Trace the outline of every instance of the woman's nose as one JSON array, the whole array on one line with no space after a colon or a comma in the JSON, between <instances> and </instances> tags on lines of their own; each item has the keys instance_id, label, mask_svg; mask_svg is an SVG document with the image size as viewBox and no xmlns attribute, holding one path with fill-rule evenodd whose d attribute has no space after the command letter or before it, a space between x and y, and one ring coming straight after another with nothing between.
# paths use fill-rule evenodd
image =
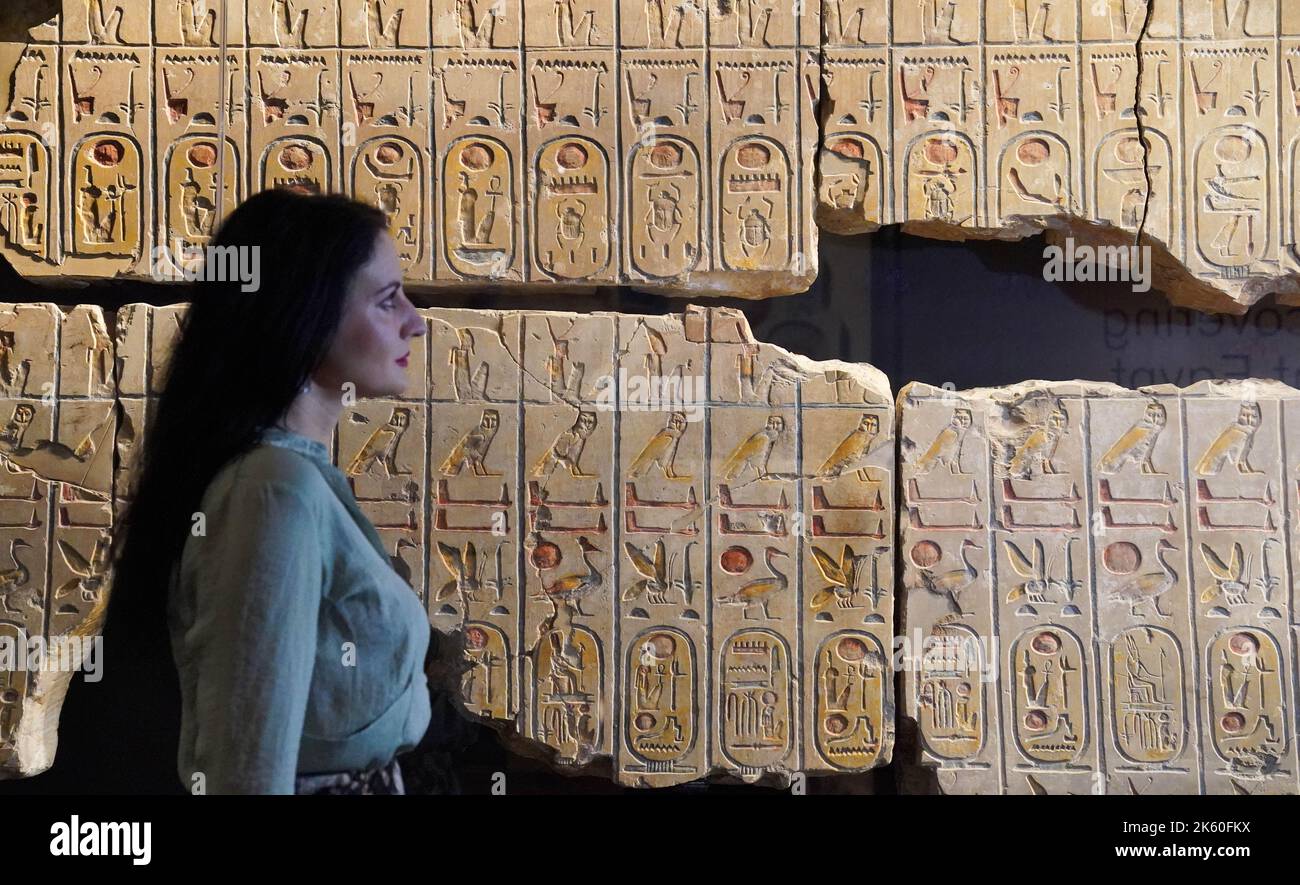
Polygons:
<instances>
[{"instance_id":1,"label":"woman's nose","mask_svg":"<svg viewBox=\"0 0 1300 885\"><path fill-rule=\"evenodd\" d=\"M404 326L403 333L403 338L418 337L424 335L427 331L424 317L418 311L408 300L407 302L409 309Z\"/></svg>"}]
</instances>

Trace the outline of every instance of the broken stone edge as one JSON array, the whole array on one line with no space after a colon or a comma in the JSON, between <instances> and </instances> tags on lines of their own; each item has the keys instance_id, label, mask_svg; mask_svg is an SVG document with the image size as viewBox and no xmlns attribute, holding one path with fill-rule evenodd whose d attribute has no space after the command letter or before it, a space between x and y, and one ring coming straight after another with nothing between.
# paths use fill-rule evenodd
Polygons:
<instances>
[{"instance_id":1,"label":"broken stone edge","mask_svg":"<svg viewBox=\"0 0 1300 885\"><path fill-rule=\"evenodd\" d=\"M626 783L619 780L613 754L593 753L579 762L561 761L558 751L524 734L521 710L512 721L488 717L467 709L459 690L459 678L470 666L463 658L465 636L463 627L450 631L434 626L441 636L438 655L427 672L431 688L445 692L459 715L471 722L491 728L510 752L545 763L551 772L570 777L599 777L620 786L651 790L668 787L664 784ZM629 314L607 311L568 315L597 316L629 319L675 319L685 325L687 316L699 312L725 316L738 322L739 338L762 346L778 357L785 358L805 372L816 374L837 370L849 376L873 396L871 404L895 409L889 381L884 372L869 364L837 360L815 360L769 343L755 341L747 316L737 309L687 305L684 312L661 315ZM817 770L802 773L815 777L859 777L889 766L893 760L899 704L898 683L891 678L882 710L885 733L877 760L870 768L857 772ZM675 784L708 782L724 784L742 784L788 789L797 773L795 769L769 768L752 777L744 777L720 764L715 764L692 779ZM530 313L564 316L565 312L542 311L482 310L484 332L494 333L505 316ZM898 613L897 581L895 577L894 590L895 621ZM707 337L697 340L686 335L691 343L713 344ZM803 680L793 680L794 689L802 691ZM532 653L521 644L518 655ZM712 710L705 710L704 717L711 722ZM896 525L890 543L897 541Z\"/></svg>"},{"instance_id":2,"label":"broken stone edge","mask_svg":"<svg viewBox=\"0 0 1300 885\"><path fill-rule=\"evenodd\" d=\"M898 392L895 409L896 432L896 482L902 483L903 414L915 396L950 397L955 405L974 400L1014 401L1032 392L1044 392L1058 396L1141 398L1147 396L1210 395L1233 399L1300 398L1300 390L1275 379L1208 379L1183 387L1168 383L1130 388L1112 383L1076 379L1067 381L1027 380L1010 385L953 390L917 381L907 383ZM912 712L906 675L900 672L896 692L896 727L900 738L895 767L897 781L903 793L945 794L938 776L941 770L938 764L925 762L919 739L919 722ZM899 569L895 576L896 625L900 636L908 632L908 591ZM902 536L901 520L895 520L895 558L900 556ZM903 512L904 504L899 494L896 516Z\"/></svg>"}]
</instances>

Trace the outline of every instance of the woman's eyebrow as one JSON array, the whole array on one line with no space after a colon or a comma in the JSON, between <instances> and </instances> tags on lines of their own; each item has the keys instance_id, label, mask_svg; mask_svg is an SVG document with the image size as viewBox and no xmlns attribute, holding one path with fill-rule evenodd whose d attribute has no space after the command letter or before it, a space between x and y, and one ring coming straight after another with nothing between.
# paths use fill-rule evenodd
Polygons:
<instances>
[{"instance_id":1,"label":"woman's eyebrow","mask_svg":"<svg viewBox=\"0 0 1300 885\"><path fill-rule=\"evenodd\" d=\"M393 281L383 287L376 292L375 297L377 298L385 296L400 288L402 284L401 281Z\"/></svg>"}]
</instances>

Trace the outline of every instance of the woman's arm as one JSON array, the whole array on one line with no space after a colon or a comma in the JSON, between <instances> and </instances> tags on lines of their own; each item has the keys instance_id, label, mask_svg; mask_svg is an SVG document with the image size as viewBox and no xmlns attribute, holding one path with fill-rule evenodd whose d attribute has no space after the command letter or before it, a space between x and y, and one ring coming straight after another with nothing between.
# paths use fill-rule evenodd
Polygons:
<instances>
[{"instance_id":1,"label":"woman's arm","mask_svg":"<svg viewBox=\"0 0 1300 885\"><path fill-rule=\"evenodd\" d=\"M206 536L200 538L200 567L196 575L193 667L197 667L195 764L207 793L292 793L302 732L316 654L318 618L323 589L323 556L318 536L318 524L309 502L290 485L262 483L233 490L216 512L207 514Z\"/></svg>"}]
</instances>

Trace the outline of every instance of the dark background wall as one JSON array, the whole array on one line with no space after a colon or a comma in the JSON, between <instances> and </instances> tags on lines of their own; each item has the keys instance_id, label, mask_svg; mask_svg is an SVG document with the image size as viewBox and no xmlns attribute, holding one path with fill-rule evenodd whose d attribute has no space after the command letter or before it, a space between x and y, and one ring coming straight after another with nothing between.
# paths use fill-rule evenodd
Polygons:
<instances>
[{"instance_id":1,"label":"dark background wall","mask_svg":"<svg viewBox=\"0 0 1300 885\"><path fill-rule=\"evenodd\" d=\"M1123 283L1046 283L1041 238L1017 243L945 243L910 237L892 227L869 237L823 237L819 282L804 295L765 301L699 301L742 308L759 338L813 358L870 362L888 374L895 391L911 379L963 388L1002 385L1028 379L1112 381L1127 386L1163 383L1185 385L1204 378L1272 377L1300 387L1300 309L1262 304L1242 317L1210 316L1172 307L1159 292L1136 294ZM622 790L600 776L573 778L554 773L544 764L506 751L489 729L462 722L441 704L425 745L405 760L411 788L446 789L449 770L454 788L467 793L488 793L494 772L504 772L509 793L552 792L616 793ZM115 759L111 778L94 750L107 734L127 736L116 745L130 747L135 717L130 701L90 714L81 693L86 688L74 679L59 754L51 771L26 781L0 782L0 794L95 792L128 784L142 792L175 791L174 758L147 758L126 752ZM412 297L419 305L511 309L609 310L654 314L680 311L686 302L613 289L584 296L511 296L500 293ZM39 286L15 276L0 259L0 300L99 304L109 310L134 301L163 304L186 300L182 286L130 282ZM810 781L809 792L890 792L894 773L887 771L864 776ZM689 785L677 792L753 790L747 787ZM134 695L148 704L149 687L141 684Z\"/></svg>"}]
</instances>

